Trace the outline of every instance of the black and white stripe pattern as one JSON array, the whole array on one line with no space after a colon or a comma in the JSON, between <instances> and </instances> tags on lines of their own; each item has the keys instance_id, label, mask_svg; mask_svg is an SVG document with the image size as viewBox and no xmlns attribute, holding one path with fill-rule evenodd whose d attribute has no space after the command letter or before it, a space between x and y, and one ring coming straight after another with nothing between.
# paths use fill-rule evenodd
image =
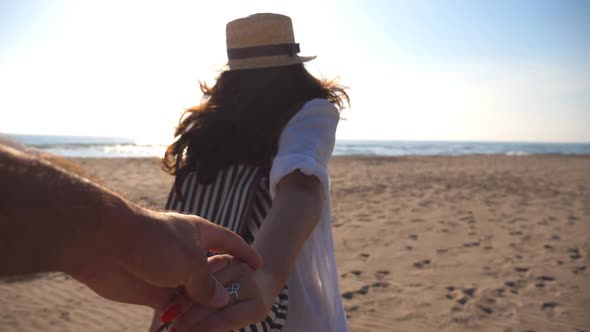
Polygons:
<instances>
[{"instance_id":1,"label":"black and white stripe pattern","mask_svg":"<svg viewBox=\"0 0 590 332\"><path fill-rule=\"evenodd\" d=\"M237 164L230 166L218 172L216 180L207 185L199 184L197 177L197 172L190 173L185 179L181 186L182 200L178 198L173 187L169 196L165 209L187 214L195 214L228 228L242 236L246 242L250 244L254 241L256 234L272 205L272 201L268 188L268 178L262 176L258 167ZM288 304L288 288L286 284L275 300L266 319L258 323L239 329L240 332L268 332L281 331L286 319Z\"/></svg>"}]
</instances>

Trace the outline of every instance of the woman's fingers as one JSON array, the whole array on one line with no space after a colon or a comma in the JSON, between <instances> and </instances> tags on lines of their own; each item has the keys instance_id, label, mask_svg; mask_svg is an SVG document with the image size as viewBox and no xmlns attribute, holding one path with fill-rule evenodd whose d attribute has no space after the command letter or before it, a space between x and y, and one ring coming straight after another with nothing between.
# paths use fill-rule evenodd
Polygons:
<instances>
[{"instance_id":1,"label":"woman's fingers","mask_svg":"<svg viewBox=\"0 0 590 332\"><path fill-rule=\"evenodd\" d=\"M262 260L256 251L251 247L237 234L225 228L205 220L206 219L199 218L199 226L201 245L203 249L219 252L227 253L244 262L254 269L259 269L262 265Z\"/></svg>"},{"instance_id":2,"label":"woman's fingers","mask_svg":"<svg viewBox=\"0 0 590 332\"><path fill-rule=\"evenodd\" d=\"M233 264L235 259L231 255L223 254L218 254L220 255L215 255L207 258L207 264L209 271L209 273L214 273L219 271L225 268L229 265Z\"/></svg>"},{"instance_id":3,"label":"woman's fingers","mask_svg":"<svg viewBox=\"0 0 590 332\"><path fill-rule=\"evenodd\" d=\"M251 275L254 271L244 264L239 262L232 262L224 268L212 273L216 280L217 280L226 287L232 283L244 278L246 276Z\"/></svg>"},{"instance_id":4,"label":"woman's fingers","mask_svg":"<svg viewBox=\"0 0 590 332\"><path fill-rule=\"evenodd\" d=\"M201 301L198 303L209 303L211 307L218 308L225 306L233 299L228 295L225 289L229 283L235 281L243 275L253 272L253 270L245 264L236 262L236 258L230 255L216 255L208 258L207 266L208 267L207 271L201 271L200 274L194 274L193 276L205 278L203 279L191 279L186 286L188 291L192 298L195 298L191 292L191 288L193 290L204 283L215 283L214 285L210 285L208 289L214 289L215 294L209 294L212 296L212 300L205 302ZM200 289L201 294L208 290L206 289Z\"/></svg>"},{"instance_id":5,"label":"woman's fingers","mask_svg":"<svg viewBox=\"0 0 590 332\"><path fill-rule=\"evenodd\" d=\"M247 277L247 274L252 272L248 266L242 263L234 263L227 266L214 274L215 278L223 285L227 287L236 282L240 285L237 294L230 294L227 306L232 306L237 303L235 302L247 300L256 295L247 290L251 291L255 289L252 279ZM189 309L184 312L182 316L177 319L174 324L174 328L179 332L184 331L190 331L190 328L197 325L204 319L214 312L215 310L198 304L194 304ZM226 257L215 259L227 263L228 258Z\"/></svg>"},{"instance_id":6,"label":"woman's fingers","mask_svg":"<svg viewBox=\"0 0 590 332\"><path fill-rule=\"evenodd\" d=\"M198 217L199 224L201 245L203 249L226 253L230 254L237 259L244 262L255 269L262 265L261 259L258 255L241 237L225 228L207 221ZM209 274L209 269L204 269L196 263L194 269L186 283L185 287L191 298L200 303L216 308L222 307L228 303L229 297L225 289L224 285L219 283L216 279Z\"/></svg>"},{"instance_id":7,"label":"woman's fingers","mask_svg":"<svg viewBox=\"0 0 590 332\"><path fill-rule=\"evenodd\" d=\"M207 268L203 268L199 266L196 266L193 272L190 276L189 280L186 281L185 288L190 297L198 303L204 304L211 307L218 308L225 306L229 300L229 297L224 286L217 281L214 277L210 275Z\"/></svg>"}]
</instances>

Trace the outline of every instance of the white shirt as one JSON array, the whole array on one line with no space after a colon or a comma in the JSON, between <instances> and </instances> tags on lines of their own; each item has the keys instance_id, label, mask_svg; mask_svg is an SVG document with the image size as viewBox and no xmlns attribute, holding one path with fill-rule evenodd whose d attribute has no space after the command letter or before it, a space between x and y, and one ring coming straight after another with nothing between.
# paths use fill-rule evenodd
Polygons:
<instances>
[{"instance_id":1,"label":"white shirt","mask_svg":"<svg viewBox=\"0 0 590 332\"><path fill-rule=\"evenodd\" d=\"M303 107L287 124L280 136L278 152L273 162L270 175L269 188L272 199L276 196L277 185L283 177L297 170L305 174L317 177L322 185L324 195L323 212L319 223L304 244L295 264L294 270L288 281L289 291L289 302L286 322L283 332L304 331L338 332L349 331L340 295L332 235L330 198L330 181L327 165L335 144L335 133L339 118L339 114L335 106L323 99L315 99L306 103Z\"/></svg>"}]
</instances>

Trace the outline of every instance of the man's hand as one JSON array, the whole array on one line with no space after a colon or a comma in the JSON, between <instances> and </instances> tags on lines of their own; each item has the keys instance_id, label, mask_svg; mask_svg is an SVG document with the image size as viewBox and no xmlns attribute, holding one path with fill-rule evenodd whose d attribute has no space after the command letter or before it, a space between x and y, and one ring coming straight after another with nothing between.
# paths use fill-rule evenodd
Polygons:
<instances>
[{"instance_id":1,"label":"man's hand","mask_svg":"<svg viewBox=\"0 0 590 332\"><path fill-rule=\"evenodd\" d=\"M101 295L113 300L150 306L161 309L170 301L177 287L183 286L194 301L212 307L219 307L227 304L228 296L225 290L208 272L206 254L207 250L231 254L256 269L261 266L261 259L238 235L196 216L151 211L133 204L115 193L87 179L70 172L36 156L0 144L0 240L3 246L0 252L0 276L51 271L62 271L70 274Z\"/></svg>"},{"instance_id":2,"label":"man's hand","mask_svg":"<svg viewBox=\"0 0 590 332\"><path fill-rule=\"evenodd\" d=\"M114 235L117 230L105 231L104 252L97 250L87 264L82 264L78 270L71 272L72 276L82 282L102 296L116 301L147 305L159 309L164 308L169 302L179 286L183 286L194 301L212 307L223 307L228 301L227 291L209 273L207 266L207 250L230 253L256 270L261 264L260 257L238 235L220 226L214 224L200 217L142 210L136 218L136 227L118 231L129 236ZM108 242L109 234L114 241Z\"/></svg>"}]
</instances>

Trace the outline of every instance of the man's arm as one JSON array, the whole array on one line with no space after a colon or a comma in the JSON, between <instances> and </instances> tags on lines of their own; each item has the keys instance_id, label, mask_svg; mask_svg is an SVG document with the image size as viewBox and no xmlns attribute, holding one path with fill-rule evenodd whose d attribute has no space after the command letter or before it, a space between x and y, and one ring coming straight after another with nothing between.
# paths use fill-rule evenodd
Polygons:
<instances>
[{"instance_id":1,"label":"man's arm","mask_svg":"<svg viewBox=\"0 0 590 332\"><path fill-rule=\"evenodd\" d=\"M82 240L89 241L115 222L107 220L109 208L121 211L131 211L132 207L120 197L84 179L55 166L44 160L8 147L0 145L0 218L2 222L2 230L0 240L5 249L0 252L0 258L3 263L0 267L0 275L31 273L45 271L62 271L72 269L79 256L85 256L92 247L88 245L80 246L72 252L70 248ZM118 220L120 228L128 228L131 220Z\"/></svg>"},{"instance_id":2,"label":"man's arm","mask_svg":"<svg viewBox=\"0 0 590 332\"><path fill-rule=\"evenodd\" d=\"M261 264L260 258L235 234L196 216L184 216L179 214L149 211L134 204L89 180L71 173L44 160L0 144L0 242L3 248L0 252L0 276L48 271L62 271L70 274L90 287L98 293L110 299L159 307L165 305L176 286L184 286L195 301L214 306L221 306L227 302L227 293L208 273L206 266L206 249L213 249L230 253L257 269Z\"/></svg>"}]
</instances>

